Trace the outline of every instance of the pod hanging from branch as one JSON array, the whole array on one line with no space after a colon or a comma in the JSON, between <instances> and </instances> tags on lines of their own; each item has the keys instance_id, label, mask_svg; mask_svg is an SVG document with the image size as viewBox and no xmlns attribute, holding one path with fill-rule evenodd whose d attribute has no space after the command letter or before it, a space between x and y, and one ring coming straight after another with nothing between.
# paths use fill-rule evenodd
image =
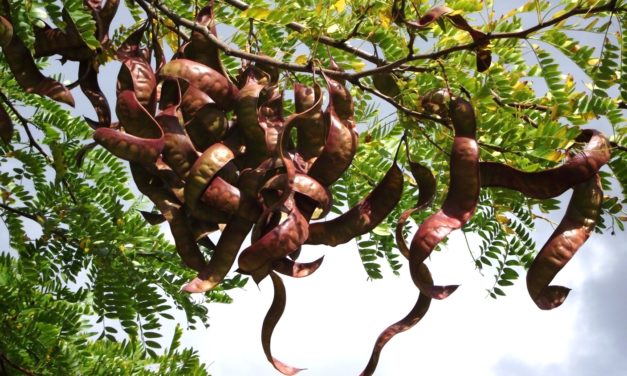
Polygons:
<instances>
[{"instance_id":1,"label":"pod hanging from branch","mask_svg":"<svg viewBox=\"0 0 627 376\"><path fill-rule=\"evenodd\" d=\"M450 116L455 132L450 161L450 179L449 190L441 209L427 218L420 226L411 242L409 264L413 273L417 270L431 253L437 244L451 232L462 227L471 217L477 205L480 185L478 161L479 151L475 138L476 126L475 114L472 105L467 101L459 97L450 102ZM422 293L432 298L443 299L452 293L459 286L435 286L428 281L418 279L418 285Z\"/></svg>"},{"instance_id":2,"label":"pod hanging from branch","mask_svg":"<svg viewBox=\"0 0 627 376\"><path fill-rule=\"evenodd\" d=\"M329 221L315 223L310 225L306 244L323 244L334 246L345 243L356 237L372 230L392 211L400 199L403 191L403 173L394 161L390 168L383 178L367 197L363 199L356 205L345 213Z\"/></svg>"},{"instance_id":3,"label":"pod hanging from branch","mask_svg":"<svg viewBox=\"0 0 627 376\"><path fill-rule=\"evenodd\" d=\"M538 307L544 310L549 310L561 306L571 289L561 286L550 286L549 284L557 274L574 255L588 238L594 229L600 213L603 200L603 193L598 173L588 180L574 186L573 193L564 217L547 242L540 251L529 268L527 275L527 287L530 295Z\"/></svg>"}]
</instances>

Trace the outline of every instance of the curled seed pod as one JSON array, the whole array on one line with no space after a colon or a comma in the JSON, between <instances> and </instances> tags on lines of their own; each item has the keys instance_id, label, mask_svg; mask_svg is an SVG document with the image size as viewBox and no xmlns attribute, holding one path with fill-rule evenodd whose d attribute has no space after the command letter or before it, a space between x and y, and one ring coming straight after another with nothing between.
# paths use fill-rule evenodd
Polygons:
<instances>
[{"instance_id":1,"label":"curled seed pod","mask_svg":"<svg viewBox=\"0 0 627 376\"><path fill-rule=\"evenodd\" d=\"M150 113L154 113L156 106L156 90L157 84L155 75L149 63L142 57L131 57L124 60L118 76L117 95L119 96L121 92L128 90L132 90L135 94L142 106Z\"/></svg>"},{"instance_id":2,"label":"curled seed pod","mask_svg":"<svg viewBox=\"0 0 627 376\"><path fill-rule=\"evenodd\" d=\"M430 254L437 244L451 232L462 227L470 218L474 212L478 199L480 184L478 163L479 151L475 138L476 122L473 108L471 104L459 96L450 103L450 117L453 123L455 134L450 160L450 179L449 190L441 209L427 218L420 226L411 242L409 263L412 270L418 268ZM427 281L419 281L420 292L432 298L444 299L455 290L458 286L435 286Z\"/></svg>"},{"instance_id":3,"label":"curled seed pod","mask_svg":"<svg viewBox=\"0 0 627 376\"><path fill-rule=\"evenodd\" d=\"M314 179L307 175L297 173L294 178L293 187L293 191L308 198L313 201L322 212L318 217L323 217L330 211L331 205L331 198L330 191ZM263 196L266 190L280 191L287 186L287 174L279 174L268 180L260 190L260 194ZM296 202L298 207L298 199Z\"/></svg>"},{"instance_id":4,"label":"curled seed pod","mask_svg":"<svg viewBox=\"0 0 627 376\"><path fill-rule=\"evenodd\" d=\"M517 190L528 197L540 199L552 198L561 194L571 187L586 181L595 175L603 165L609 161L611 147L607 138L601 133L595 130L583 130L577 141L587 143L582 152L569 157L567 161L561 166L551 169L535 172L525 172L497 162L480 162L481 187L499 187Z\"/></svg>"},{"instance_id":5,"label":"curled seed pod","mask_svg":"<svg viewBox=\"0 0 627 376\"><path fill-rule=\"evenodd\" d=\"M271 338L274 330L284 311L286 302L286 294L285 287L280 277L274 273L270 273L270 276L273 283L274 293L274 298L262 325L262 345L265 354L268 360L274 367L276 369L284 375L294 375L302 370L285 364L272 356L271 349Z\"/></svg>"},{"instance_id":6,"label":"curled seed pod","mask_svg":"<svg viewBox=\"0 0 627 376\"><path fill-rule=\"evenodd\" d=\"M174 239L177 252L187 267L199 271L206 267L205 259L197 245L195 236L191 230L191 225L183 208L179 200L166 187L161 179L150 173L143 167L131 162L130 167L133 178L139 190L151 200L163 215L168 222ZM104 130L108 128L101 128Z\"/></svg>"},{"instance_id":7,"label":"curled seed pod","mask_svg":"<svg viewBox=\"0 0 627 376\"><path fill-rule=\"evenodd\" d=\"M155 163L159 157L164 147L164 141L163 137L151 139L139 137L110 128L97 128L92 137L97 143L101 145L114 155L125 160L142 164L147 165Z\"/></svg>"},{"instance_id":8,"label":"curled seed pod","mask_svg":"<svg viewBox=\"0 0 627 376\"><path fill-rule=\"evenodd\" d=\"M233 153L229 148L222 144L216 143L206 150L198 159L191 168L186 181L184 190L185 204L191 214L200 219L218 222L225 222L226 215L204 205L200 200L203 193L209 185L214 176L228 164L234 157Z\"/></svg>"},{"instance_id":9,"label":"curled seed pod","mask_svg":"<svg viewBox=\"0 0 627 376\"><path fill-rule=\"evenodd\" d=\"M163 135L163 131L155 119L139 101L134 91L130 90L124 90L118 94L116 106L116 113L121 125L125 131L134 136L145 138L158 138Z\"/></svg>"},{"instance_id":10,"label":"curled seed pod","mask_svg":"<svg viewBox=\"0 0 627 376\"><path fill-rule=\"evenodd\" d=\"M329 108L332 108L341 121L351 130L355 129L354 116L354 106L351 95L348 89L341 83L324 75L324 78L327 84L330 100Z\"/></svg>"},{"instance_id":11,"label":"curled seed pod","mask_svg":"<svg viewBox=\"0 0 627 376\"><path fill-rule=\"evenodd\" d=\"M229 126L226 114L214 104L207 104L198 111L192 119L185 124L186 131L193 143L199 150L203 150L215 143L223 139Z\"/></svg>"},{"instance_id":12,"label":"curled seed pod","mask_svg":"<svg viewBox=\"0 0 627 376\"><path fill-rule=\"evenodd\" d=\"M120 0L107 0L104 5L96 14L97 16L95 17L97 26L98 34L98 38L102 45L109 40L108 35L109 29L112 21L116 14L119 7Z\"/></svg>"},{"instance_id":13,"label":"curled seed pod","mask_svg":"<svg viewBox=\"0 0 627 376\"><path fill-rule=\"evenodd\" d=\"M203 34L193 30L189 43L183 49L182 55L186 58L197 62L207 66L220 73L228 79L228 73L222 62L220 55L220 51L215 44L211 43ZM213 36L217 36L217 32L215 24L215 15L211 3L200 9L196 17L196 24L207 27Z\"/></svg>"},{"instance_id":14,"label":"curled seed pod","mask_svg":"<svg viewBox=\"0 0 627 376\"><path fill-rule=\"evenodd\" d=\"M430 169L416 162L409 161L410 170L418 186L419 196L415 208L418 209L422 209L431 203L435 197L436 187L436 181L434 176Z\"/></svg>"},{"instance_id":15,"label":"curled seed pod","mask_svg":"<svg viewBox=\"0 0 627 376\"><path fill-rule=\"evenodd\" d=\"M27 92L49 97L54 100L74 106L74 99L70 91L63 85L57 81L42 74L37 67L29 50L13 31L12 24L5 18L0 15L0 39L5 59L16 81L21 88Z\"/></svg>"},{"instance_id":16,"label":"curled seed pod","mask_svg":"<svg viewBox=\"0 0 627 376\"><path fill-rule=\"evenodd\" d=\"M9 115L0 103L0 138L5 144L9 144L12 138L14 132L14 128L13 123Z\"/></svg>"},{"instance_id":17,"label":"curled seed pod","mask_svg":"<svg viewBox=\"0 0 627 376\"><path fill-rule=\"evenodd\" d=\"M527 287L530 295L538 307L544 310L549 310L560 306L566 298L571 289L561 286L549 286L549 284L560 270L561 270L588 238L595 227L600 214L603 195L599 175L597 174L588 180L573 187L573 193L564 217L547 242L536 257L530 267L527 274Z\"/></svg>"},{"instance_id":18,"label":"curled seed pod","mask_svg":"<svg viewBox=\"0 0 627 376\"><path fill-rule=\"evenodd\" d=\"M262 92L263 96L267 100L258 108L258 122L260 127L264 130L266 150L268 155L277 156L280 151L279 141L280 135L286 126L282 113L283 109L283 95L277 86L266 86Z\"/></svg>"},{"instance_id":19,"label":"curled seed pod","mask_svg":"<svg viewBox=\"0 0 627 376\"><path fill-rule=\"evenodd\" d=\"M414 326L424 317L428 310L432 299L421 292L414 306L404 318L386 328L378 337L373 348L370 358L365 368L359 376L370 376L375 372L382 349L389 341L394 336L410 329ZM420 285L420 281L432 282L431 275L426 265L421 264L419 268L412 270L411 275L413 281L416 286Z\"/></svg>"},{"instance_id":20,"label":"curled seed pod","mask_svg":"<svg viewBox=\"0 0 627 376\"><path fill-rule=\"evenodd\" d=\"M240 201L240 190L236 187L230 184L217 175L211 182L208 187L204 192L201 198L201 201L210 207L214 208L223 212L230 214L236 213L238 209Z\"/></svg>"},{"instance_id":21,"label":"curled seed pod","mask_svg":"<svg viewBox=\"0 0 627 376\"><path fill-rule=\"evenodd\" d=\"M246 166L255 167L262 161L267 158L267 151L265 143L265 134L259 123L258 113L259 99L262 91L265 86L258 83L250 73L245 84L236 97L235 112L237 119L237 126L240 133L246 146Z\"/></svg>"},{"instance_id":22,"label":"curled seed pod","mask_svg":"<svg viewBox=\"0 0 627 376\"><path fill-rule=\"evenodd\" d=\"M309 162L321 154L325 144L325 127L323 115L321 110L322 102L322 93L319 85L314 84L313 88L296 83L294 87L294 98L296 111L305 114L294 120L297 131L297 149L299 153L305 161Z\"/></svg>"},{"instance_id":23,"label":"curled seed pod","mask_svg":"<svg viewBox=\"0 0 627 376\"><path fill-rule=\"evenodd\" d=\"M417 22L408 22L409 25L419 28L424 28L439 19L443 16L454 11L450 8L445 6L435 6L427 11Z\"/></svg>"},{"instance_id":24,"label":"curled seed pod","mask_svg":"<svg viewBox=\"0 0 627 376\"><path fill-rule=\"evenodd\" d=\"M299 248L304 242L308 235L308 222L294 205L294 201L291 196L285 203L284 210L288 212L284 219L258 239L241 253L238 259L239 270L243 273L247 273L252 275L256 282L259 282L267 273L271 267L271 263L286 256ZM273 217L281 219L282 215Z\"/></svg>"},{"instance_id":25,"label":"curled seed pod","mask_svg":"<svg viewBox=\"0 0 627 376\"><path fill-rule=\"evenodd\" d=\"M208 104L215 104L215 102L205 93L193 86L187 85L187 88L183 91L184 93L181 100L181 110L183 114L185 121L188 121L194 117L195 117L196 113ZM166 80L167 83L172 80Z\"/></svg>"},{"instance_id":26,"label":"curled seed pod","mask_svg":"<svg viewBox=\"0 0 627 376\"><path fill-rule=\"evenodd\" d=\"M36 26L33 28L35 37L34 48L34 58L40 58L57 54L61 55L63 59L74 61L88 61L93 59L96 53L87 46L69 16L64 19L67 23L66 30L51 27L44 23L44 28Z\"/></svg>"},{"instance_id":27,"label":"curled seed pod","mask_svg":"<svg viewBox=\"0 0 627 376\"><path fill-rule=\"evenodd\" d=\"M233 217L227 224L220 238L213 254L206 266L200 270L199 275L183 287L182 290L192 293L205 292L214 288L222 281L231 268L234 262L238 252L244 240L252 228L253 222L240 217Z\"/></svg>"},{"instance_id":28,"label":"curled seed pod","mask_svg":"<svg viewBox=\"0 0 627 376\"><path fill-rule=\"evenodd\" d=\"M316 271L321 265L325 256L323 256L313 261L305 263L296 262L287 258L284 258L274 261L272 265L273 270L281 274L289 276L295 278L302 278L310 275Z\"/></svg>"},{"instance_id":29,"label":"curled seed pod","mask_svg":"<svg viewBox=\"0 0 627 376\"><path fill-rule=\"evenodd\" d=\"M347 212L329 221L311 224L309 228L309 235L306 244L323 244L334 246L345 243L358 236L367 233L376 227L380 222L384 220L397 204L401 197L403 189L403 175L398 165L394 162L384 177L367 197L363 199Z\"/></svg>"},{"instance_id":30,"label":"curled seed pod","mask_svg":"<svg viewBox=\"0 0 627 376\"><path fill-rule=\"evenodd\" d=\"M328 132L324 147L321 154L312 165L308 172L310 176L318 181L324 186L329 186L337 180L351 164L357 148L357 136L352 130L345 126L335 113L331 107L327 112L325 119L328 123Z\"/></svg>"},{"instance_id":31,"label":"curled seed pod","mask_svg":"<svg viewBox=\"0 0 627 376\"><path fill-rule=\"evenodd\" d=\"M91 120L87 120L89 124L94 124L98 127L109 127L111 124L111 110L107 100L99 85L97 75L98 73L93 61L81 61L79 65L80 88L83 92L94 108L98 118L98 122L97 123Z\"/></svg>"},{"instance_id":32,"label":"curled seed pod","mask_svg":"<svg viewBox=\"0 0 627 376\"><path fill-rule=\"evenodd\" d=\"M163 130L164 134L164 140L163 159L175 172L181 179L185 179L191 168L198 158L198 152L194 147L190 139L185 132L180 123L175 106L169 106L159 113L155 118Z\"/></svg>"},{"instance_id":33,"label":"curled seed pod","mask_svg":"<svg viewBox=\"0 0 627 376\"><path fill-rule=\"evenodd\" d=\"M236 87L222 74L207 66L187 59L174 59L167 63L160 69L159 74L162 77L183 79L190 84L208 95L224 110L229 110L233 105L234 100L238 92Z\"/></svg>"},{"instance_id":34,"label":"curled seed pod","mask_svg":"<svg viewBox=\"0 0 627 376\"><path fill-rule=\"evenodd\" d=\"M430 91L423 95L421 100L421 104L425 112L438 115L442 118L448 117L448 104L451 98L451 92L446 88L438 88Z\"/></svg>"},{"instance_id":35,"label":"curled seed pod","mask_svg":"<svg viewBox=\"0 0 627 376\"><path fill-rule=\"evenodd\" d=\"M146 222L147 222L152 225L157 225L162 223L166 221L165 217L161 213L157 213L144 211L140 211L140 213Z\"/></svg>"}]
</instances>

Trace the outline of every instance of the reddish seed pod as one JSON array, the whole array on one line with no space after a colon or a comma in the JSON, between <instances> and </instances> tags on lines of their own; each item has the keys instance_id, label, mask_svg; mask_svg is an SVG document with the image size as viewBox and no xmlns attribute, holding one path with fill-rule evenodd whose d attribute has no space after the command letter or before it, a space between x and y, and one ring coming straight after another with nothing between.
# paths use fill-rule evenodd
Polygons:
<instances>
[{"instance_id":1,"label":"reddish seed pod","mask_svg":"<svg viewBox=\"0 0 627 376\"><path fill-rule=\"evenodd\" d=\"M271 338L275 328L284 311L286 302L286 294L285 287L280 277L271 271L270 276L273 284L274 292L274 297L271 305L264 319L262 327L262 346L265 354L269 362L280 372L284 375L294 375L302 370L285 364L272 356L271 347Z\"/></svg>"},{"instance_id":2,"label":"reddish seed pod","mask_svg":"<svg viewBox=\"0 0 627 376\"><path fill-rule=\"evenodd\" d=\"M142 138L110 128L97 128L93 135L94 140L105 148L114 155L127 161L139 163L145 165L149 165L155 163L159 157L164 147L164 141L163 137L152 139Z\"/></svg>"},{"instance_id":3,"label":"reddish seed pod","mask_svg":"<svg viewBox=\"0 0 627 376\"><path fill-rule=\"evenodd\" d=\"M163 132L157 121L154 118L139 101L134 91L130 90L123 90L118 96L116 106L116 113L120 122L125 131L135 136L145 138L158 138L162 136Z\"/></svg>"},{"instance_id":4,"label":"reddish seed pod","mask_svg":"<svg viewBox=\"0 0 627 376\"><path fill-rule=\"evenodd\" d=\"M309 236L306 242L308 244L323 244L334 246L345 243L358 236L367 233L376 227L380 222L384 220L397 204L401 197L403 189L403 176L402 172L396 163L393 163L389 170L381 181L372 191L369 195L348 211L333 220L311 224L309 228Z\"/></svg>"},{"instance_id":5,"label":"reddish seed pod","mask_svg":"<svg viewBox=\"0 0 627 376\"><path fill-rule=\"evenodd\" d=\"M470 218L475 210L478 199L480 184L478 163L479 151L475 137L476 125L474 111L471 104L459 97L451 102L449 115L454 126L455 134L450 160L450 179L449 190L442 207L439 211L428 217L420 226L411 242L409 263L411 268L415 272L431 253L435 246L451 232L462 227ZM427 281L419 281L420 292L432 298L443 299L456 290L457 286L435 286Z\"/></svg>"},{"instance_id":6,"label":"reddish seed pod","mask_svg":"<svg viewBox=\"0 0 627 376\"><path fill-rule=\"evenodd\" d=\"M325 256L323 256L311 262L304 263L296 262L286 257L280 259L273 262L272 267L273 270L281 274L289 276L293 278L302 278L310 275L316 271L321 265Z\"/></svg>"},{"instance_id":7,"label":"reddish seed pod","mask_svg":"<svg viewBox=\"0 0 627 376\"><path fill-rule=\"evenodd\" d=\"M560 270L561 270L588 238L594 229L600 213L603 200L603 193L598 173L588 180L574 186L573 193L564 217L547 242L535 258L527 273L527 285L530 296L539 308L549 310L560 306L566 298L570 289L562 286L549 286L549 284Z\"/></svg>"},{"instance_id":8,"label":"reddish seed pod","mask_svg":"<svg viewBox=\"0 0 627 376\"><path fill-rule=\"evenodd\" d=\"M5 144L9 144L12 138L14 132L14 128L13 123L9 115L0 103L0 138Z\"/></svg>"},{"instance_id":9,"label":"reddish seed pod","mask_svg":"<svg viewBox=\"0 0 627 376\"><path fill-rule=\"evenodd\" d=\"M294 100L297 113L307 113L294 120L297 131L297 151L307 163L313 163L313 158L317 157L321 154L325 144L325 127L323 115L321 110L322 102L322 94L319 86L316 83L313 88L296 83L294 87Z\"/></svg>"},{"instance_id":10,"label":"reddish seed pod","mask_svg":"<svg viewBox=\"0 0 627 376\"><path fill-rule=\"evenodd\" d=\"M70 91L63 85L57 81L42 74L37 67L29 50L13 31L12 24L5 18L0 15L0 46L2 47L7 64L19 86L28 93L33 93L48 97L54 100L74 106L74 99Z\"/></svg>"},{"instance_id":11,"label":"reddish seed pod","mask_svg":"<svg viewBox=\"0 0 627 376\"><path fill-rule=\"evenodd\" d=\"M595 130L583 130L577 141L582 142L587 142L582 152L570 156L564 164L556 168L535 172L525 172L497 162L480 162L481 187L499 187L517 190L530 198L544 199L558 196L570 188L586 181L593 177L609 160L611 147L609 141L602 133Z\"/></svg>"},{"instance_id":12,"label":"reddish seed pod","mask_svg":"<svg viewBox=\"0 0 627 376\"><path fill-rule=\"evenodd\" d=\"M162 111L157 115L156 119L164 132L164 140L163 159L175 172L181 179L185 179L191 168L198 158L199 154L193 145L180 123L175 106L169 106Z\"/></svg>"},{"instance_id":13,"label":"reddish seed pod","mask_svg":"<svg viewBox=\"0 0 627 376\"><path fill-rule=\"evenodd\" d=\"M96 127L109 127L111 124L111 110L108 102L98 83L97 70L93 65L93 61L81 61L79 65L79 75L82 79L80 81L80 88L91 103L94 108L98 118L98 122L97 123L92 120L87 119L88 122Z\"/></svg>"},{"instance_id":14,"label":"reddish seed pod","mask_svg":"<svg viewBox=\"0 0 627 376\"><path fill-rule=\"evenodd\" d=\"M231 110L238 91L236 87L230 83L228 79L220 73L205 65L186 59L174 59L167 63L160 69L159 73L160 77L176 78L185 80L190 84L208 95L224 110Z\"/></svg>"}]
</instances>

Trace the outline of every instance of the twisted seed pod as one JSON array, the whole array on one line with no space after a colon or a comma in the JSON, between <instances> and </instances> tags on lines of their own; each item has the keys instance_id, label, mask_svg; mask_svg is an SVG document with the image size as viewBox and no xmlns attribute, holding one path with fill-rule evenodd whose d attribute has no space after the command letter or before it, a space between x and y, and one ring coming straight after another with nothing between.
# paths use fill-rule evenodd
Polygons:
<instances>
[{"instance_id":1,"label":"twisted seed pod","mask_svg":"<svg viewBox=\"0 0 627 376\"><path fill-rule=\"evenodd\" d=\"M200 199L203 193L216 174L226 166L234 157L233 153L229 148L222 144L216 143L203 152L191 168L185 183L184 194L185 205L189 212L197 218L214 222L218 222L222 223L226 222L226 215L203 205Z\"/></svg>"},{"instance_id":2,"label":"twisted seed pod","mask_svg":"<svg viewBox=\"0 0 627 376\"><path fill-rule=\"evenodd\" d=\"M289 276L293 278L302 278L310 275L316 271L321 265L325 256L323 256L313 261L305 263L296 262L285 257L281 259L277 260L272 263L272 269L277 272L281 274Z\"/></svg>"},{"instance_id":3,"label":"twisted seed pod","mask_svg":"<svg viewBox=\"0 0 627 376\"><path fill-rule=\"evenodd\" d=\"M81 61L79 65L80 88L88 99L94 108L98 118L98 122L88 119L86 119L89 124L95 127L109 127L111 124L111 110L107 100L99 85L97 75L98 73L93 61Z\"/></svg>"},{"instance_id":4,"label":"twisted seed pod","mask_svg":"<svg viewBox=\"0 0 627 376\"><path fill-rule=\"evenodd\" d=\"M33 58L38 58L50 56L57 54L61 55L63 59L75 61L88 61L93 59L95 55L95 51L91 50L86 44L69 16L64 18L67 24L66 30L51 27L44 23L44 27L39 27L35 26L33 29L35 37Z\"/></svg>"},{"instance_id":5,"label":"twisted seed pod","mask_svg":"<svg viewBox=\"0 0 627 376\"><path fill-rule=\"evenodd\" d=\"M270 276L273 284L274 292L274 297L271 305L264 319L262 327L262 345L265 354L268 360L274 367L276 369L284 375L294 375L303 369L296 368L285 364L272 356L271 349L271 339L273 332L285 309L286 297L285 287L280 277L271 271Z\"/></svg>"},{"instance_id":6,"label":"twisted seed pod","mask_svg":"<svg viewBox=\"0 0 627 376\"><path fill-rule=\"evenodd\" d=\"M9 115L0 103L0 138L5 144L9 144L12 138L14 132L14 128L13 123Z\"/></svg>"},{"instance_id":7,"label":"twisted seed pod","mask_svg":"<svg viewBox=\"0 0 627 376\"><path fill-rule=\"evenodd\" d=\"M529 198L544 199L558 196L573 186L587 181L595 175L603 165L609 161L610 155L610 146L609 141L602 133L595 130L583 130L576 140L580 142L587 142L582 152L569 157L563 165L555 168L536 172L525 172L497 162L480 162L481 187L499 187L517 190Z\"/></svg>"},{"instance_id":8,"label":"twisted seed pod","mask_svg":"<svg viewBox=\"0 0 627 376\"><path fill-rule=\"evenodd\" d=\"M260 95L265 86L258 83L256 79L249 72L245 86L236 95L235 113L237 120L237 127L246 147L246 167L255 167L262 161L267 158L267 149L264 141L265 137L264 131L259 124L258 109Z\"/></svg>"},{"instance_id":9,"label":"twisted seed pod","mask_svg":"<svg viewBox=\"0 0 627 376\"><path fill-rule=\"evenodd\" d=\"M164 141L163 137L157 138L145 138L139 137L110 128L97 128L93 135L93 139L114 155L125 160L145 165L149 165L155 163L159 157L164 147Z\"/></svg>"},{"instance_id":10,"label":"twisted seed pod","mask_svg":"<svg viewBox=\"0 0 627 376\"><path fill-rule=\"evenodd\" d=\"M548 286L555 276L574 255L588 238L595 227L600 214L603 195L599 175L597 174L588 180L573 187L573 193L564 217L547 242L536 257L530 267L527 274L527 287L530 295L538 307L544 310L549 310L560 306L566 298L571 289L561 286Z\"/></svg>"},{"instance_id":11,"label":"twisted seed pod","mask_svg":"<svg viewBox=\"0 0 627 376\"><path fill-rule=\"evenodd\" d=\"M294 98L296 111L300 113L306 113L307 115L294 120L297 131L297 151L307 163L321 154L325 144L325 126L323 116L321 109L322 103L322 95L320 87L315 83L313 88L296 83L294 87Z\"/></svg>"},{"instance_id":12,"label":"twisted seed pod","mask_svg":"<svg viewBox=\"0 0 627 376\"><path fill-rule=\"evenodd\" d=\"M134 91L130 90L124 90L118 94L116 106L116 113L121 125L125 131L132 135L143 138L159 138L163 136L163 131L155 119L140 102Z\"/></svg>"},{"instance_id":13,"label":"twisted seed pod","mask_svg":"<svg viewBox=\"0 0 627 376\"><path fill-rule=\"evenodd\" d=\"M331 210L331 196L329 190L309 176L304 174L297 173L294 178L293 187L293 191L311 200L315 203L316 207L321 209L321 213L318 217L323 217ZM288 180L287 174L279 174L268 180L261 189L260 194L263 196L267 190L277 191L281 190L288 185L287 178ZM299 202L298 199L296 202L298 207Z\"/></svg>"},{"instance_id":14,"label":"twisted seed pod","mask_svg":"<svg viewBox=\"0 0 627 376\"><path fill-rule=\"evenodd\" d=\"M420 226L411 242L409 263L410 269L415 272L430 254L437 244L451 232L462 227L470 218L475 210L478 199L480 184L478 162L479 152L475 136L476 127L474 111L471 104L465 100L458 97L450 103L450 117L453 123L455 134L450 161L450 179L449 190L442 207L439 211L427 218ZM435 286L427 280L418 280L419 289L422 293L432 298L439 299L444 299L454 291L458 286Z\"/></svg>"},{"instance_id":15,"label":"twisted seed pod","mask_svg":"<svg viewBox=\"0 0 627 376\"><path fill-rule=\"evenodd\" d=\"M180 202L165 186L159 178L151 174L143 167L131 162L130 167L133 178L139 190L151 200L163 215L169 224L171 232L174 238L177 252L187 267L199 271L206 267L205 259L197 245L195 236L191 230L191 224L188 220L185 211Z\"/></svg>"},{"instance_id":16,"label":"twisted seed pod","mask_svg":"<svg viewBox=\"0 0 627 376\"><path fill-rule=\"evenodd\" d=\"M309 228L309 235L306 244L323 244L334 246L345 243L358 236L367 233L376 227L380 222L384 220L397 204L401 197L403 189L403 175L398 165L394 162L384 177L369 195L345 213L329 221L311 224Z\"/></svg>"},{"instance_id":17,"label":"twisted seed pod","mask_svg":"<svg viewBox=\"0 0 627 376\"><path fill-rule=\"evenodd\" d=\"M49 97L54 100L67 104L73 107L75 103L71 92L63 85L57 81L42 74L37 67L30 52L18 36L13 33L13 25L5 18L0 15L0 47L2 47L7 64L16 81L21 88L27 92Z\"/></svg>"},{"instance_id":18,"label":"twisted seed pod","mask_svg":"<svg viewBox=\"0 0 627 376\"><path fill-rule=\"evenodd\" d=\"M211 182L208 187L204 192L200 200L208 206L229 214L233 214L237 212L240 202L240 190L236 187L227 182L217 175Z\"/></svg>"},{"instance_id":19,"label":"twisted seed pod","mask_svg":"<svg viewBox=\"0 0 627 376\"><path fill-rule=\"evenodd\" d=\"M164 140L163 159L175 172L181 179L185 179L188 175L189 171L198 158L198 152L194 147L190 139L185 132L181 125L177 114L177 110L175 106L169 106L162 111L155 117L164 132Z\"/></svg>"},{"instance_id":20,"label":"twisted seed pod","mask_svg":"<svg viewBox=\"0 0 627 376\"><path fill-rule=\"evenodd\" d=\"M158 74L162 77L182 79L208 95L217 104L224 110L231 109L238 91L236 87L230 83L228 79L220 73L207 66L188 59L174 59L167 63L159 70Z\"/></svg>"}]
</instances>

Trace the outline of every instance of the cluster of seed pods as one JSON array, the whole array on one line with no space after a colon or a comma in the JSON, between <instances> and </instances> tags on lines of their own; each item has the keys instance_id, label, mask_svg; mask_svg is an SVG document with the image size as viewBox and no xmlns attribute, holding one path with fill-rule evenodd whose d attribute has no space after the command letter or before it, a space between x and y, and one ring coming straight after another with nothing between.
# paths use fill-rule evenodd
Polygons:
<instances>
[{"instance_id":1,"label":"cluster of seed pods","mask_svg":"<svg viewBox=\"0 0 627 376\"><path fill-rule=\"evenodd\" d=\"M291 375L300 371L273 357L270 348L271 335L285 308L286 293L280 274L298 278L310 275L322 264L322 258L306 264L296 261L302 245L340 245L372 230L389 215L401 199L404 184L403 171L396 160L373 190L352 208L332 220L322 220L331 209L332 199L329 188L350 167L358 144L351 95L342 82L323 76L329 100L323 111L323 90L315 81L310 87L296 82L293 88L295 112L284 117L278 69L246 62L236 80L230 77L221 62L219 50L197 31L168 63L156 42L152 51L140 46L147 25L132 33L116 52L122 66L117 81L115 110L119 122L111 124L111 111L98 83L92 54L76 36L47 27L37 31L35 49L39 57L60 54L65 58L80 61L80 86L96 110L98 121L88 120L95 129L93 140L118 157L128 161L137 188L152 201L160 213L142 213L151 225L167 221L175 241L177 251L184 264L198 273L182 290L202 293L217 287L236 263L239 273L249 275L257 283L269 276L276 294L262 326L262 345L267 358L280 373ZM450 155L450 178L448 192L441 208L421 223L408 246L403 237L403 227L411 214L432 202L437 189L432 171L407 157L408 169L418 184L419 196L416 205L399 216L396 232L397 247L408 260L411 277L419 292L415 305L405 317L380 333L362 376L374 373L383 347L395 335L411 328L426 314L432 299L444 299L454 292L457 286L436 286L424 261L444 238L470 220L475 210L481 188L496 187L516 190L528 197L540 199L555 197L573 187L573 195L564 218L531 265L526 279L530 296L541 309L554 309L566 299L568 288L549 285L556 274L568 262L594 229L603 197L597 172L609 159L609 141L599 132L585 129L576 141L587 143L582 152L571 155L562 166L539 172L524 172L496 162L480 162L476 134L476 116L471 102L444 89L427 93L422 99L422 108L448 122L455 133ZM25 90L73 105L71 92L59 82L43 76L37 69L29 52L12 30L11 22L0 16L0 46L17 81ZM87 2L98 22L98 40L107 43L107 30L119 1L109 0L103 8L98 0ZM208 5L198 13L196 22L215 32L212 10ZM438 9L424 25L448 13L448 9ZM10 123L10 118L0 105L0 123ZM206 260L198 245L212 249L211 259ZM216 245L207 236L214 231L222 231ZM156 72L150 62L151 52L156 56ZM2 140L11 139L3 127ZM240 250L250 234L250 245Z\"/></svg>"}]
</instances>

